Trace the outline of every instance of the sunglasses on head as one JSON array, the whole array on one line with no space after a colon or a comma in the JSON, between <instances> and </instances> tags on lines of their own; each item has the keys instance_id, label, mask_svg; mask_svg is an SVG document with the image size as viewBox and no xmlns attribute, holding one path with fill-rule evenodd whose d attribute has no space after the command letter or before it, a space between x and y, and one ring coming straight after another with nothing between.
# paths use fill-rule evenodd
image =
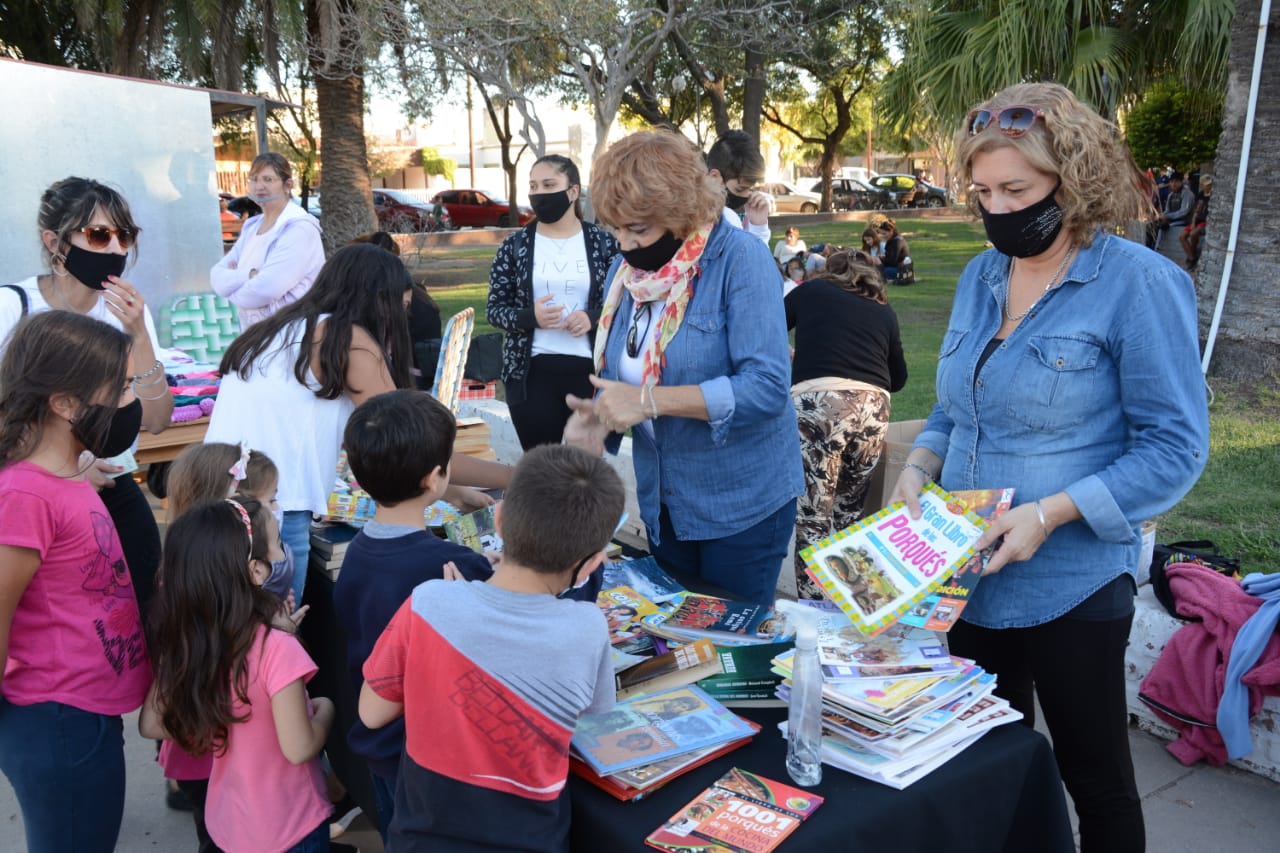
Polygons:
<instances>
[{"instance_id":1,"label":"sunglasses on head","mask_svg":"<svg viewBox=\"0 0 1280 853\"><path fill-rule=\"evenodd\" d=\"M965 122L966 134L971 137L977 135L993 125L1004 135L1014 138L1020 137L1030 130L1036 119L1043 119L1044 115L1042 110L1033 106L1015 105L995 110L979 109L970 113Z\"/></svg>"},{"instance_id":2,"label":"sunglasses on head","mask_svg":"<svg viewBox=\"0 0 1280 853\"><path fill-rule=\"evenodd\" d=\"M138 229L116 229L100 225L90 225L79 229L79 233L83 234L90 248L99 251L107 249L114 235L120 247L127 251L132 247L138 235Z\"/></svg>"}]
</instances>

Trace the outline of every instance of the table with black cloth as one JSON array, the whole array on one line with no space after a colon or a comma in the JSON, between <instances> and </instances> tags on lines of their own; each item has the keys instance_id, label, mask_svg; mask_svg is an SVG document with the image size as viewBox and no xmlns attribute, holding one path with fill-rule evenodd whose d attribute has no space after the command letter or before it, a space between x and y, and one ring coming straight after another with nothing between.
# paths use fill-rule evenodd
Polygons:
<instances>
[{"instance_id":1,"label":"table with black cloth","mask_svg":"<svg viewBox=\"0 0 1280 853\"><path fill-rule=\"evenodd\" d=\"M889 853L956 851L1023 853L1073 853L1075 848L1062 785L1051 748L1042 735L1022 725L1012 724L993 729L965 751L901 792L824 764L822 784L808 790L827 798L822 806L780 845L784 851L885 851ZM571 849L575 853L645 851L644 838L733 766L792 785L785 768L786 743L776 727L786 716L786 708L739 709L736 713L763 725L751 743L680 777L636 802L622 802L573 774L569 777L572 804Z\"/></svg>"}]
</instances>

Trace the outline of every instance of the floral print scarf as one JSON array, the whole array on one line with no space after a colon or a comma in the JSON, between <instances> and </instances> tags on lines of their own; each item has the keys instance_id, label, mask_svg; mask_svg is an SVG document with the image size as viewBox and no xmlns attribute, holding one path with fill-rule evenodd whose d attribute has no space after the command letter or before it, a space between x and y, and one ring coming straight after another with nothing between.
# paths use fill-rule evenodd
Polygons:
<instances>
[{"instance_id":1,"label":"floral print scarf","mask_svg":"<svg viewBox=\"0 0 1280 853\"><path fill-rule=\"evenodd\" d=\"M652 386L659 383L665 359L664 350L679 330L689 301L693 294L692 282L700 270L699 262L714 222L696 231L686 239L669 262L656 271L637 270L623 260L611 282L602 309L595 344L594 358L598 375L605 369L605 351L610 329L625 289L630 292L636 305L666 299L666 304L645 347L642 359L642 384Z\"/></svg>"}]
</instances>

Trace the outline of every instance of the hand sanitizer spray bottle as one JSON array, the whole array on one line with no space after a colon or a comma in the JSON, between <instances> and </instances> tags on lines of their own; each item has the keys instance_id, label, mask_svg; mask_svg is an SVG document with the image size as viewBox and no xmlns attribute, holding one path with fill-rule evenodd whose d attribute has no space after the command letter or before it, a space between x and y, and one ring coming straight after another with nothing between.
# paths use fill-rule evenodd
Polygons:
<instances>
[{"instance_id":1,"label":"hand sanitizer spray bottle","mask_svg":"<svg viewBox=\"0 0 1280 853\"><path fill-rule=\"evenodd\" d=\"M819 784L822 776L821 761L821 726L822 676L817 650L817 629L823 614L819 611L791 601L779 599L775 606L795 628L795 652L792 663L788 724L788 742L786 766L791 779L799 786L813 786Z\"/></svg>"}]
</instances>

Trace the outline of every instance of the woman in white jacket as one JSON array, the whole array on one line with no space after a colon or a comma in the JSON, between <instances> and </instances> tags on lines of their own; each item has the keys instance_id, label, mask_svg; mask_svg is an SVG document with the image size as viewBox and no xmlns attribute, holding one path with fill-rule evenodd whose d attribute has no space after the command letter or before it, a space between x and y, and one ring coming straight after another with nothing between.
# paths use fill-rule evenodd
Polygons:
<instances>
[{"instance_id":1,"label":"woman in white jacket","mask_svg":"<svg viewBox=\"0 0 1280 853\"><path fill-rule=\"evenodd\" d=\"M281 308L295 301L309 289L325 260L318 221L300 206L289 203L293 182L291 166L281 154L264 152L252 161L250 173L250 196L264 211L244 224L239 238L229 253L211 269L211 285L214 292L226 298L237 307L242 329L273 314Z\"/></svg>"}]
</instances>

